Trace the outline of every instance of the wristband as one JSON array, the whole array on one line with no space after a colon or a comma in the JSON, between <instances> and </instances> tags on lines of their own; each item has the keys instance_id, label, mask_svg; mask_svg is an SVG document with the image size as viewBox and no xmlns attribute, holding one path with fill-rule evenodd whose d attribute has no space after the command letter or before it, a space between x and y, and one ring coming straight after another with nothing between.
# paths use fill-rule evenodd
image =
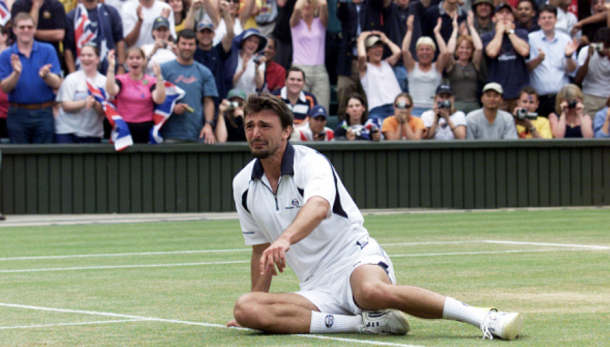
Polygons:
<instances>
[{"instance_id":1,"label":"wristband","mask_svg":"<svg viewBox=\"0 0 610 347\"><path fill-rule=\"evenodd\" d=\"M573 57L570 55L564 54L566 55L564 55L566 59L570 59Z\"/></svg>"},{"instance_id":2,"label":"wristband","mask_svg":"<svg viewBox=\"0 0 610 347\"><path fill-rule=\"evenodd\" d=\"M210 124L213 128L215 124L213 121L205 120L205 124Z\"/></svg>"}]
</instances>

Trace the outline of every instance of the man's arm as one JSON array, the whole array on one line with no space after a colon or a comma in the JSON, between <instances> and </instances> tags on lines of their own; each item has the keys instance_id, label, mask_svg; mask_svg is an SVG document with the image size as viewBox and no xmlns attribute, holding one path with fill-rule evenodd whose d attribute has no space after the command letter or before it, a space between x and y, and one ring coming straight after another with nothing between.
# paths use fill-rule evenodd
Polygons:
<instances>
[{"instance_id":1,"label":"man's arm","mask_svg":"<svg viewBox=\"0 0 610 347\"><path fill-rule=\"evenodd\" d=\"M493 38L487 45L485 48L485 53L489 58L493 59L497 57L500 52L502 46L502 42L504 33L503 27L499 24L497 24L495 34ZM501 29L503 30L498 30Z\"/></svg>"},{"instance_id":2,"label":"man's arm","mask_svg":"<svg viewBox=\"0 0 610 347\"><path fill-rule=\"evenodd\" d=\"M124 37L125 44L129 47L133 46L138 39L143 21L142 6L138 5L136 12L136 18L135 22L130 14L125 13L125 9L123 12L124 17L122 18L123 22L124 32L128 32L130 26L131 28L128 34Z\"/></svg>"},{"instance_id":3,"label":"man's arm","mask_svg":"<svg viewBox=\"0 0 610 347\"><path fill-rule=\"evenodd\" d=\"M200 133L200 138L205 138L204 140L206 144L216 144L216 138L214 134L213 128L211 124L214 118L215 108L213 98L208 96L204 96L203 101L203 105L204 119L205 123Z\"/></svg>"},{"instance_id":4,"label":"man's arm","mask_svg":"<svg viewBox=\"0 0 610 347\"><path fill-rule=\"evenodd\" d=\"M276 267L281 273L286 266L285 257L285 253L289 250L291 245L300 241L306 237L327 217L330 206L329 202L324 198L317 196L312 196L301 209L294 220L283 232L262 254L259 261L259 267L260 275L277 275Z\"/></svg>"},{"instance_id":5,"label":"man's arm","mask_svg":"<svg viewBox=\"0 0 610 347\"><path fill-rule=\"evenodd\" d=\"M269 272L262 274L260 273L260 269L259 264L263 253L270 245L269 243L252 246L251 267L251 292L269 292L273 275Z\"/></svg>"},{"instance_id":6,"label":"man's arm","mask_svg":"<svg viewBox=\"0 0 610 347\"><path fill-rule=\"evenodd\" d=\"M519 37L516 33L511 33L513 34L508 34L508 37L513 47L517 53L518 54L524 57L528 56L530 52L530 47L527 41L527 39L525 40ZM514 24L510 23L511 24L513 25L509 26L514 30Z\"/></svg>"}]
</instances>

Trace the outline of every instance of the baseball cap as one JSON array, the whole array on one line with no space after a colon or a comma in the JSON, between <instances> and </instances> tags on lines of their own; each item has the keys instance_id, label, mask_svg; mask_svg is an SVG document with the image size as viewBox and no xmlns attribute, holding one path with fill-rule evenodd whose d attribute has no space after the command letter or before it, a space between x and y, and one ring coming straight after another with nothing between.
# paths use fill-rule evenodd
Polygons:
<instances>
[{"instance_id":1,"label":"baseball cap","mask_svg":"<svg viewBox=\"0 0 610 347\"><path fill-rule=\"evenodd\" d=\"M367 49L373 47L375 44L380 43L384 44L383 43L381 39L378 35L369 35L365 41L365 48Z\"/></svg>"},{"instance_id":2,"label":"baseball cap","mask_svg":"<svg viewBox=\"0 0 610 347\"><path fill-rule=\"evenodd\" d=\"M493 83L489 83L484 86L482 92L487 92L485 91L492 90L498 92L499 94L503 94L503 90L502 86L498 83L492 82Z\"/></svg>"},{"instance_id":3,"label":"baseball cap","mask_svg":"<svg viewBox=\"0 0 610 347\"><path fill-rule=\"evenodd\" d=\"M247 99L247 95L246 94L243 90L234 88L230 90L227 95L227 99L238 98L245 100Z\"/></svg>"},{"instance_id":4,"label":"baseball cap","mask_svg":"<svg viewBox=\"0 0 610 347\"><path fill-rule=\"evenodd\" d=\"M326 110L323 106L319 105L316 105L309 111L308 116L312 118L314 118L322 116L326 119L328 119L328 115Z\"/></svg>"},{"instance_id":5,"label":"baseball cap","mask_svg":"<svg viewBox=\"0 0 610 347\"><path fill-rule=\"evenodd\" d=\"M474 0L472 4L472 5L473 10L478 4L484 3L488 4L493 8L495 7L494 4L493 0Z\"/></svg>"},{"instance_id":6,"label":"baseball cap","mask_svg":"<svg viewBox=\"0 0 610 347\"><path fill-rule=\"evenodd\" d=\"M170 26L170 24L167 18L163 17L158 17L154 20L153 25L153 30L163 27L169 28Z\"/></svg>"},{"instance_id":7,"label":"baseball cap","mask_svg":"<svg viewBox=\"0 0 610 347\"><path fill-rule=\"evenodd\" d=\"M508 8L512 13L512 8L509 4L505 2L506 3L502 3L495 7L494 13L496 13L502 9L504 8Z\"/></svg>"},{"instance_id":8,"label":"baseball cap","mask_svg":"<svg viewBox=\"0 0 610 347\"><path fill-rule=\"evenodd\" d=\"M208 29L214 31L214 25L210 18L208 16L204 16L201 20L197 25L197 30L198 32L204 30L204 29Z\"/></svg>"},{"instance_id":9,"label":"baseball cap","mask_svg":"<svg viewBox=\"0 0 610 347\"><path fill-rule=\"evenodd\" d=\"M446 94L453 95L452 89L451 89L450 85L446 84L442 84L437 87L435 94L436 95Z\"/></svg>"}]
</instances>

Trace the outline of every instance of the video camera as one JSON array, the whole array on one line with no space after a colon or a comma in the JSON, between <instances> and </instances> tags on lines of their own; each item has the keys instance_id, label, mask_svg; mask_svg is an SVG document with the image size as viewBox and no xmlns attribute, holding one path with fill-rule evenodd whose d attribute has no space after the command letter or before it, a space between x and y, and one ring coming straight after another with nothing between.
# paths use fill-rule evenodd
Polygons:
<instances>
[{"instance_id":1,"label":"video camera","mask_svg":"<svg viewBox=\"0 0 610 347\"><path fill-rule=\"evenodd\" d=\"M528 112L528 110L524 108L521 108L517 110L515 117L516 119L521 121L524 120L528 119L531 120L536 120L538 115L539 114L535 113Z\"/></svg>"}]
</instances>

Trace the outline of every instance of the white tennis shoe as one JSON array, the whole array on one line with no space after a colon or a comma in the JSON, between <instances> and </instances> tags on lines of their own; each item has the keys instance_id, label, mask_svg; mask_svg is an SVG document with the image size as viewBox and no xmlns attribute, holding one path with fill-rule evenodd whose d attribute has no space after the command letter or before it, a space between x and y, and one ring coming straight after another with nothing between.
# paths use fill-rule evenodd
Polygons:
<instances>
[{"instance_id":1,"label":"white tennis shoe","mask_svg":"<svg viewBox=\"0 0 610 347\"><path fill-rule=\"evenodd\" d=\"M398 310L392 309L387 310L373 311L364 311L362 314L363 322L358 328L360 333L367 334L382 334L405 335L410 331L410 326L406 314Z\"/></svg>"},{"instance_id":2,"label":"white tennis shoe","mask_svg":"<svg viewBox=\"0 0 610 347\"><path fill-rule=\"evenodd\" d=\"M523 318L520 314L515 312L511 313L503 312L491 309L481 324L481 329L484 334L483 339L488 338L491 340L494 336L506 340L514 340L519 336L522 326Z\"/></svg>"}]
</instances>

